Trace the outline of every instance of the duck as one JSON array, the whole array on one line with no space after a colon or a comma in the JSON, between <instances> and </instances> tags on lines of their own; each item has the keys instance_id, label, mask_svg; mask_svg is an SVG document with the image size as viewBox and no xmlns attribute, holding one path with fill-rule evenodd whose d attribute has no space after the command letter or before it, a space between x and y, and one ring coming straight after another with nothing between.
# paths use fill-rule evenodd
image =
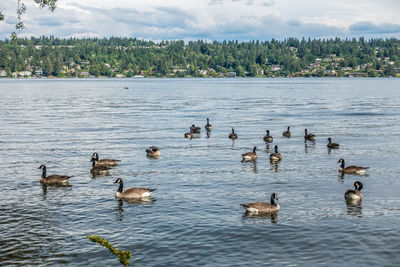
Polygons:
<instances>
[{"instance_id":1,"label":"duck","mask_svg":"<svg viewBox=\"0 0 400 267\"><path fill-rule=\"evenodd\" d=\"M157 190L155 189L141 188L135 187L129 188L124 191L123 190L123 180L120 178L119 178L113 183L119 183L119 187L115 195L118 198L134 198L138 199L139 198L143 198L150 197L153 191Z\"/></svg>"},{"instance_id":2,"label":"duck","mask_svg":"<svg viewBox=\"0 0 400 267\"><path fill-rule=\"evenodd\" d=\"M355 189L349 189L345 192L344 196L347 202L348 201L357 201L362 200L363 194L360 192L363 187L363 183L359 181L356 181L354 184Z\"/></svg>"},{"instance_id":3,"label":"duck","mask_svg":"<svg viewBox=\"0 0 400 267\"><path fill-rule=\"evenodd\" d=\"M279 161L283 158L282 157L280 153L278 153L278 147L279 146L275 145L274 150L275 152L271 154L270 155L270 161L275 162Z\"/></svg>"},{"instance_id":4,"label":"duck","mask_svg":"<svg viewBox=\"0 0 400 267\"><path fill-rule=\"evenodd\" d=\"M273 138L274 137L270 136L270 134L269 130L266 130L266 134L263 139L264 139L264 141L268 143L272 143L273 142Z\"/></svg>"},{"instance_id":5,"label":"duck","mask_svg":"<svg viewBox=\"0 0 400 267\"><path fill-rule=\"evenodd\" d=\"M201 130L201 128L197 126L195 126L194 124L190 127L191 131L191 132L199 134Z\"/></svg>"},{"instance_id":6,"label":"duck","mask_svg":"<svg viewBox=\"0 0 400 267\"><path fill-rule=\"evenodd\" d=\"M186 132L184 135L185 138L190 138L191 140L194 136L194 134L192 130L190 128L190 132Z\"/></svg>"},{"instance_id":7,"label":"duck","mask_svg":"<svg viewBox=\"0 0 400 267\"><path fill-rule=\"evenodd\" d=\"M150 157L160 157L161 153L160 149L156 146L152 146L147 149L146 150L147 156Z\"/></svg>"},{"instance_id":8,"label":"duck","mask_svg":"<svg viewBox=\"0 0 400 267\"><path fill-rule=\"evenodd\" d=\"M238 135L234 132L234 128L232 128L232 132L230 133L228 137L233 140L237 139L238 137Z\"/></svg>"},{"instance_id":9,"label":"duck","mask_svg":"<svg viewBox=\"0 0 400 267\"><path fill-rule=\"evenodd\" d=\"M345 162L343 158L340 158L338 161L338 163L341 163L341 166L339 168L339 172L343 173L352 174L365 174L366 170L370 168L369 167L355 166L351 166L345 167Z\"/></svg>"},{"instance_id":10,"label":"duck","mask_svg":"<svg viewBox=\"0 0 400 267\"><path fill-rule=\"evenodd\" d=\"M209 118L207 118L207 125L206 123L205 128L207 131L211 131L213 127L211 126L213 125L209 124Z\"/></svg>"},{"instance_id":11,"label":"duck","mask_svg":"<svg viewBox=\"0 0 400 267\"><path fill-rule=\"evenodd\" d=\"M92 158L94 158L96 162L95 163L96 166L108 166L106 167L112 166L116 166L120 160L114 159L100 159L99 161L99 156L97 152L94 152L92 156Z\"/></svg>"},{"instance_id":12,"label":"duck","mask_svg":"<svg viewBox=\"0 0 400 267\"><path fill-rule=\"evenodd\" d=\"M246 212L255 213L266 213L277 212L281 209L278 203L278 196L276 193L272 193L270 200L270 203L264 202L255 202L243 204L241 204L246 210Z\"/></svg>"},{"instance_id":13,"label":"duck","mask_svg":"<svg viewBox=\"0 0 400 267\"><path fill-rule=\"evenodd\" d=\"M110 166L100 165L96 165L96 158L92 157L90 161L92 164L90 169L90 173L92 173L94 175L108 175L109 173Z\"/></svg>"},{"instance_id":14,"label":"duck","mask_svg":"<svg viewBox=\"0 0 400 267\"><path fill-rule=\"evenodd\" d=\"M253 152L249 152L242 154L243 160L244 161L255 161L258 157L258 155L256 153L257 147L255 146L254 145Z\"/></svg>"},{"instance_id":15,"label":"duck","mask_svg":"<svg viewBox=\"0 0 400 267\"><path fill-rule=\"evenodd\" d=\"M331 149L335 149L339 148L339 144L337 143L332 143L330 136L327 141L328 141L327 147Z\"/></svg>"},{"instance_id":16,"label":"duck","mask_svg":"<svg viewBox=\"0 0 400 267\"><path fill-rule=\"evenodd\" d=\"M315 140L315 135L310 133L309 135L306 128L305 131L304 139L310 141L314 142Z\"/></svg>"},{"instance_id":17,"label":"duck","mask_svg":"<svg viewBox=\"0 0 400 267\"><path fill-rule=\"evenodd\" d=\"M281 134L284 136L288 138L291 137L291 133L289 125L286 131L285 129L285 131Z\"/></svg>"},{"instance_id":18,"label":"duck","mask_svg":"<svg viewBox=\"0 0 400 267\"><path fill-rule=\"evenodd\" d=\"M41 165L38 169L42 169L42 174L40 178L40 182L44 184L54 185L57 184L67 184L69 179L74 176L60 175L55 174L48 176L46 176L47 169L45 165Z\"/></svg>"}]
</instances>

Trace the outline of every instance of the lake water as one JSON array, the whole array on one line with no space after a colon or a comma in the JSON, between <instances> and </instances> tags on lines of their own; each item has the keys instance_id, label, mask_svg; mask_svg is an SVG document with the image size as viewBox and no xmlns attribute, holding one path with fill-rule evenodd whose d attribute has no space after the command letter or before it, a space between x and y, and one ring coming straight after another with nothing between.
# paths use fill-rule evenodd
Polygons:
<instances>
[{"instance_id":1,"label":"lake water","mask_svg":"<svg viewBox=\"0 0 400 267\"><path fill-rule=\"evenodd\" d=\"M118 248L133 251L132 264L138 266L190 266L323 265L398 265L400 261L400 79L237 79L80 79L0 80L0 266L23 265L120 266L118 259L107 250L87 239L86 234L96 234L107 239ZM114 196L118 186L113 182L118 178L123 178L125 187L142 186L156 189L151 202L133 203L116 200ZM273 192L278 193L281 210L277 215L261 216L247 216L240 204L255 201L267 201ZM121 158L121 164L111 170L110 176L91 177L89 160L93 152L98 152L101 158ZM40 164L46 164L49 173L74 175L67 187L47 187L39 184ZM344 193L357 179L364 183L362 204L354 206L345 205ZM339 175L337 162L342 156L348 165L370 166L366 176ZM203 128L200 138L190 140L182 137L192 123ZM241 163L241 154L252 150L257 145L259 157L256 163ZM152 145L160 146L162 155L158 160L146 158L145 148ZM269 156L276 143L284 159L276 165L269 163ZM317 135L315 144L303 142L304 128ZM267 147L262 138L268 128L274 137L274 143ZM326 146L328 136L340 144L340 149L329 151ZM208 139L204 128L207 116L214 127ZM227 138L233 126L240 137L234 142ZM281 132L291 125L292 139L284 138Z\"/></svg>"}]
</instances>

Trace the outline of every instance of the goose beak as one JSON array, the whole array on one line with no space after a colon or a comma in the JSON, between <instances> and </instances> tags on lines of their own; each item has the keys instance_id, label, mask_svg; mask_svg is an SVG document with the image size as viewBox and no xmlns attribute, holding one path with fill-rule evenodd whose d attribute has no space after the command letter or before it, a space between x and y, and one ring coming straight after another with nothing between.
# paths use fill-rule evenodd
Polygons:
<instances>
[{"instance_id":1,"label":"goose beak","mask_svg":"<svg viewBox=\"0 0 400 267\"><path fill-rule=\"evenodd\" d=\"M41 167L36 168L39 169L41 169Z\"/></svg>"}]
</instances>

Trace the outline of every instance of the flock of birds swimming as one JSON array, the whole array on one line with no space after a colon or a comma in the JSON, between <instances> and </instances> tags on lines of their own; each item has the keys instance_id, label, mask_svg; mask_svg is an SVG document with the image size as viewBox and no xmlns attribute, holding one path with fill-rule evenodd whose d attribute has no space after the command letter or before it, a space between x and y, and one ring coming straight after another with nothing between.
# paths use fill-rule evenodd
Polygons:
<instances>
[{"instance_id":1,"label":"flock of birds swimming","mask_svg":"<svg viewBox=\"0 0 400 267\"><path fill-rule=\"evenodd\" d=\"M120 183L115 196L119 199L142 199L149 198L155 189L134 187L123 190L123 180L119 178L113 183ZM270 202L256 202L241 204L249 213L270 213L277 212L281 209L278 203L278 195L273 192L270 198ZM90 171L93 175L107 175L110 169L118 164L120 160L114 159L99 159L98 153L94 152L90 160L91 164ZM41 183L49 185L58 185L67 184L69 179L74 176L61 175L55 174L47 176L46 165L42 165L37 169L42 169L42 174L40 178ZM354 182L354 189L349 189L345 192L344 196L347 202L355 204L359 203L363 198L361 191L364 185L359 181ZM346 166L343 157L337 162L341 164L338 171L343 174L350 174L363 175L369 167L355 166ZM242 154L243 161L256 161L258 157L257 152L257 147L255 146L252 152ZM150 146L146 151L148 157L157 158L161 157L161 152L159 148L155 146ZM184 138L194 138L196 134L200 134L202 128L194 125L190 126L190 131L184 134ZM269 158L273 164L282 160L282 156L278 151L278 146L274 145L274 152L270 154ZM316 136L305 129L304 141L315 142ZM339 149L339 144L332 142L331 138L328 138L327 148L332 149ZM266 130L266 134L263 139L267 144L273 142L273 136L271 136L269 130ZM227 136L234 141L238 136L233 127L231 133ZM291 134L290 127L281 134L285 137L290 138ZM212 126L209 122L209 117L205 128L208 133L212 130Z\"/></svg>"}]
</instances>

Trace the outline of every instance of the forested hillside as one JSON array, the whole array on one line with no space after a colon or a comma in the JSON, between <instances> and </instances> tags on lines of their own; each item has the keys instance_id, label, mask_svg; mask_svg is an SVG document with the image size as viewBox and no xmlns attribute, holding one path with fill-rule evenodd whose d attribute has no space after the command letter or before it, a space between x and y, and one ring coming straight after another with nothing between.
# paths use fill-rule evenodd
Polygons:
<instances>
[{"instance_id":1,"label":"forested hillside","mask_svg":"<svg viewBox=\"0 0 400 267\"><path fill-rule=\"evenodd\" d=\"M283 41L252 41L248 42L228 41L219 42L191 41L187 43L181 40L156 42L141 40L135 38L79 39L60 39L52 37L40 37L42 38L19 39L17 43L8 40L0 41L0 77L29 77L33 76L74 77L132 77L138 75L148 77L233 77L237 76L250 77L258 76L262 77L357 76L397 76L400 71L400 41L396 39L340 39L318 40L289 38Z\"/></svg>"}]
</instances>

